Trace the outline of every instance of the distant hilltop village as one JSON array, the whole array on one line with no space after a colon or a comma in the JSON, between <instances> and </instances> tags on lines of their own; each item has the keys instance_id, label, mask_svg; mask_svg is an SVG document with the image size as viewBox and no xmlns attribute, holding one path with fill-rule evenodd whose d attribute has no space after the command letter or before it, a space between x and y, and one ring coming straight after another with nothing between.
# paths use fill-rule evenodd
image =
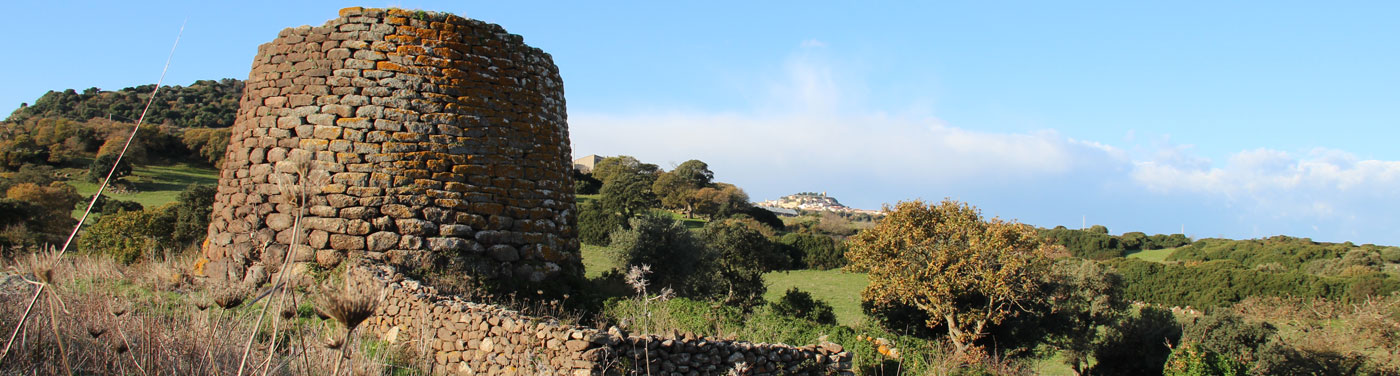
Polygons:
<instances>
[{"instance_id":1,"label":"distant hilltop village","mask_svg":"<svg viewBox=\"0 0 1400 376\"><path fill-rule=\"evenodd\" d=\"M804 192L782 197L776 200L769 200L758 203L757 205L779 214L797 215L797 211L826 211L839 213L864 214L875 216L884 216L883 212L879 211L850 208L839 203L836 198L829 196L824 192L819 193L811 192ZM791 211L785 214L784 210Z\"/></svg>"}]
</instances>

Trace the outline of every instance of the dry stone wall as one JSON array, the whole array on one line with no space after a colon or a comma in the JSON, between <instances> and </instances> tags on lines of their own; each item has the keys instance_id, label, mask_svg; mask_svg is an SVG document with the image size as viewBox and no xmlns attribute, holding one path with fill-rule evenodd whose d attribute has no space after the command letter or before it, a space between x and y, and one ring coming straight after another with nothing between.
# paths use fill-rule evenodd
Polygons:
<instances>
[{"instance_id":1,"label":"dry stone wall","mask_svg":"<svg viewBox=\"0 0 1400 376\"><path fill-rule=\"evenodd\" d=\"M206 275L233 282L264 283L287 254L297 262L314 262L332 268L348 257L363 257L413 269L451 264L458 271L470 269L500 280L537 282L582 274L575 227L569 142L562 82L550 56L497 26L448 14L418 11L348 8L322 26L287 28L273 41L258 47L225 157L204 252Z\"/></svg>"},{"instance_id":2,"label":"dry stone wall","mask_svg":"<svg viewBox=\"0 0 1400 376\"><path fill-rule=\"evenodd\" d=\"M383 288L384 298L375 314L362 325L390 343L417 344L434 360L433 374L500 375L543 374L548 375L752 375L851 375L852 356L838 344L828 343L798 347L785 345L697 338L628 335L615 327L605 331L563 324L555 320L530 317L508 309L439 295L434 289L395 273L388 267L354 268L354 278L364 278Z\"/></svg>"}]
</instances>

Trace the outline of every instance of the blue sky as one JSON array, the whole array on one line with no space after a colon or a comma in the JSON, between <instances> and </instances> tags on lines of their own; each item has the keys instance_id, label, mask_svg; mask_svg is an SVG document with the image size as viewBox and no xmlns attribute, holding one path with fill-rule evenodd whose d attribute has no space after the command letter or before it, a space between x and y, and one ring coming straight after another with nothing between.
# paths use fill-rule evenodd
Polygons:
<instances>
[{"instance_id":1,"label":"blue sky","mask_svg":"<svg viewBox=\"0 0 1400 376\"><path fill-rule=\"evenodd\" d=\"M11 17L0 29L9 36L7 58L0 60L0 108L14 108L50 90L94 87L114 89L155 82L182 21L189 20L165 83L186 85L198 79L245 78L257 45L273 39L281 28L324 23L346 5L442 10L499 24L552 55L564 78L575 155L630 155L668 167L693 158L708 162L720 180L740 184L756 201L802 191L826 191L852 206L870 208L901 200L953 198L970 202L989 214L1042 226L1104 224L1113 232L1186 233L1191 236L1246 238L1285 234L1329 241L1400 244L1400 150L1392 146L1400 135L1399 7L1393 3L1241 2L934 2L634 2L630 3L404 1L376 3L290 1L213 4L166 2L55 2L6 2L0 9Z\"/></svg>"}]
</instances>

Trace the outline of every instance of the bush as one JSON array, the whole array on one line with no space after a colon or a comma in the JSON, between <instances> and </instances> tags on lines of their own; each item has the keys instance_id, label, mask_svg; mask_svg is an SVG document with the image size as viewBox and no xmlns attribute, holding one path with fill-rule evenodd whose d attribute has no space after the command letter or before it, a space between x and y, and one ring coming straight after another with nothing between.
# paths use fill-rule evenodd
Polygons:
<instances>
[{"instance_id":1,"label":"bush","mask_svg":"<svg viewBox=\"0 0 1400 376\"><path fill-rule=\"evenodd\" d=\"M110 173L114 182L118 181L123 177L130 175L132 171L131 164L126 159L122 159L118 164L117 154L103 154L94 159L88 168L87 175L89 182L101 183ZM112 170L114 164L117 164L115 171Z\"/></svg>"},{"instance_id":2,"label":"bush","mask_svg":"<svg viewBox=\"0 0 1400 376\"><path fill-rule=\"evenodd\" d=\"M594 177L590 174L583 173L577 170L573 170L574 187L576 195L590 195L599 194L599 190L602 186L602 182Z\"/></svg>"},{"instance_id":3,"label":"bush","mask_svg":"<svg viewBox=\"0 0 1400 376\"><path fill-rule=\"evenodd\" d=\"M580 205L579 209L578 224L580 241L586 244L601 246L607 246L610 242L610 234L621 227L623 218L614 214L601 209L596 203L589 205Z\"/></svg>"},{"instance_id":4,"label":"bush","mask_svg":"<svg viewBox=\"0 0 1400 376\"><path fill-rule=\"evenodd\" d=\"M94 204L95 208L92 212L108 215L126 211L139 211L145 208L138 202L114 199L106 195L100 195Z\"/></svg>"},{"instance_id":5,"label":"bush","mask_svg":"<svg viewBox=\"0 0 1400 376\"><path fill-rule=\"evenodd\" d=\"M650 290L658 291L668 286L682 296L695 296L708 293L711 287L707 269L708 265L705 249L684 225L667 216L643 215L631 220L631 228L614 232L611 236L612 246L617 249L617 264L625 268L633 266L649 265L652 269Z\"/></svg>"},{"instance_id":6,"label":"bush","mask_svg":"<svg viewBox=\"0 0 1400 376\"><path fill-rule=\"evenodd\" d=\"M810 294L794 287L788 290L779 301L769 304L775 314L802 319L825 325L836 325L836 318L832 307L824 301L812 298Z\"/></svg>"},{"instance_id":7,"label":"bush","mask_svg":"<svg viewBox=\"0 0 1400 376\"><path fill-rule=\"evenodd\" d=\"M783 222L777 215L770 211L756 206L750 206L742 213L745 214L775 231L781 231L785 230L785 225Z\"/></svg>"},{"instance_id":8,"label":"bush","mask_svg":"<svg viewBox=\"0 0 1400 376\"><path fill-rule=\"evenodd\" d=\"M212 185L191 184L177 196L177 205L175 209L175 223L172 235L174 241L181 244L193 244L202 242L206 235L213 207L214 197L218 189Z\"/></svg>"},{"instance_id":9,"label":"bush","mask_svg":"<svg viewBox=\"0 0 1400 376\"><path fill-rule=\"evenodd\" d=\"M1145 306L1134 315L1126 318L1107 330L1102 345L1097 347L1094 352L1094 357L1097 362L1088 374L1124 375L1154 375L1163 373L1163 366L1172 352L1172 347L1180 341L1181 329L1170 311L1149 306Z\"/></svg>"},{"instance_id":10,"label":"bush","mask_svg":"<svg viewBox=\"0 0 1400 376\"><path fill-rule=\"evenodd\" d=\"M790 256L795 261L792 267L796 269L805 268L825 270L846 266L844 243L839 243L829 236L797 233L788 233L778 239L779 243L790 250Z\"/></svg>"},{"instance_id":11,"label":"bush","mask_svg":"<svg viewBox=\"0 0 1400 376\"><path fill-rule=\"evenodd\" d=\"M88 228L79 239L78 246L86 252L110 256L120 262L129 264L139 259L149 251L153 251L171 244L170 234L174 233L174 204L168 204L159 208L137 211L124 211L102 217L97 223Z\"/></svg>"},{"instance_id":12,"label":"bush","mask_svg":"<svg viewBox=\"0 0 1400 376\"><path fill-rule=\"evenodd\" d=\"M725 302L747 308L755 306L762 301L762 296L766 290L762 277L762 273L782 267L787 257L762 233L756 227L761 226L751 220L729 219L709 222L701 233L701 239L714 261L714 276L717 281L715 295L724 297Z\"/></svg>"}]
</instances>

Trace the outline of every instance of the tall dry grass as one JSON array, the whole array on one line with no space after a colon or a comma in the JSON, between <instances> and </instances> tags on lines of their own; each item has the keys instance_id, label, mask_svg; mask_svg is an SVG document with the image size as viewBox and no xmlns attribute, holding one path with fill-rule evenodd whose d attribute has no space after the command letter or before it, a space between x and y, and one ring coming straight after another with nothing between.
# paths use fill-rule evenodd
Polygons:
<instances>
[{"instance_id":1,"label":"tall dry grass","mask_svg":"<svg viewBox=\"0 0 1400 376\"><path fill-rule=\"evenodd\" d=\"M245 339L253 338L243 371L247 374L270 375L329 374L343 357L343 348L328 348L326 339L335 337L340 324L316 317L309 304L279 312L270 318L280 322L280 329L274 331L269 324L255 325L257 314L270 299L250 304L250 292L233 289L209 289L189 273L193 260L184 258L126 266L98 256L68 255L56 262L40 261L44 265L53 265L48 292L53 294L53 299L40 299L17 333L14 348L0 364L0 374L69 374L63 363L70 365L73 374L124 374L235 375L245 356ZM344 371L355 375L418 374L425 372L408 366L421 363L414 349L367 339L354 344ZM26 283L14 283L16 278L35 278L30 260L8 262L0 293L0 327L14 329L37 286ZM292 292L305 301L305 292Z\"/></svg>"}]
</instances>

